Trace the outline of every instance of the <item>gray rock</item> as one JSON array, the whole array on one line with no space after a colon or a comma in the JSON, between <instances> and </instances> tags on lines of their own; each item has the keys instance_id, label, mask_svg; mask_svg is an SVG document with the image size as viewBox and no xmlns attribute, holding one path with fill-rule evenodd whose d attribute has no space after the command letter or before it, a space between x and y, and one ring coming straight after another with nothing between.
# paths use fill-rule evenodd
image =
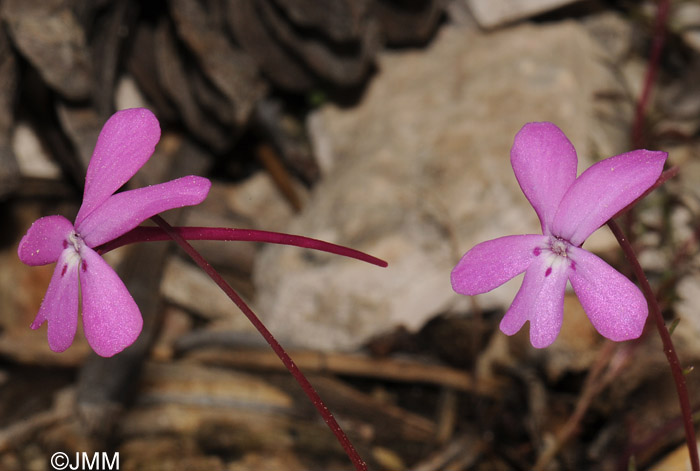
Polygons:
<instances>
[{"instance_id":1,"label":"gray rock","mask_svg":"<svg viewBox=\"0 0 700 471\"><path fill-rule=\"evenodd\" d=\"M577 2L579 0L466 0L471 11L480 26L484 28L491 28L531 17L543 13Z\"/></svg>"},{"instance_id":2,"label":"gray rock","mask_svg":"<svg viewBox=\"0 0 700 471\"><path fill-rule=\"evenodd\" d=\"M89 97L92 90L92 64L84 31L67 2L60 0L38 1L11 0L3 2L0 14L8 28L11 39L22 54L36 69L49 86L70 100L83 100Z\"/></svg>"},{"instance_id":3,"label":"gray rock","mask_svg":"<svg viewBox=\"0 0 700 471\"><path fill-rule=\"evenodd\" d=\"M382 269L334 256L283 247L267 247L256 261L257 312L275 334L297 345L320 349L354 349L375 335L401 325L414 330L438 312L469 307L470 299L452 292L449 273L462 254L476 243L502 235L539 232L537 217L520 190L510 168L509 153L514 135L526 122L549 120L559 125L578 148L580 170L590 165L590 156L610 156L625 150L625 126L608 126L596 118L611 111L595 100L596 92L616 89L615 80L603 64L605 54L578 23L566 22L547 26L526 25L488 35L445 27L426 51L387 52L379 59L380 72L357 107L348 110L327 104L313 118L313 128L325 175L304 210L285 230L355 247L387 260L390 268ZM508 306L520 283L514 280L503 288L476 298L482 307Z\"/></svg>"}]
</instances>

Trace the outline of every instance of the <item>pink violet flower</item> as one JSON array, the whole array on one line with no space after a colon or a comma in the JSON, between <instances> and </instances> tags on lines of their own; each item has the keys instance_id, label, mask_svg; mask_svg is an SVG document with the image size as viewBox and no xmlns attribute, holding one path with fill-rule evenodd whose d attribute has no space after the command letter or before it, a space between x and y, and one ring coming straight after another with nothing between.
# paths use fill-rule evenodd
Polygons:
<instances>
[{"instance_id":1,"label":"pink violet flower","mask_svg":"<svg viewBox=\"0 0 700 471\"><path fill-rule=\"evenodd\" d=\"M130 109L116 112L105 124L99 136L87 171L83 201L74 224L60 215L43 217L34 222L19 244L18 253L20 260L28 265L35 266L57 262L46 294L31 328L38 329L44 322L48 323L47 337L51 351L62 352L71 345L77 330L79 296L82 300L82 318L85 335L89 344L96 353L105 357L113 356L132 344L141 332L143 321L138 307L117 274L93 249L126 233L150 217L169 209L198 204L206 198L211 184L208 179L191 175L164 183L114 194L149 160L160 137L160 128L156 117L147 109Z\"/></svg>"},{"instance_id":2,"label":"pink violet flower","mask_svg":"<svg viewBox=\"0 0 700 471\"><path fill-rule=\"evenodd\" d=\"M490 291L525 271L523 282L513 302L500 323L500 328L506 335L513 335L530 321L530 341L535 348L544 348L553 343L561 329L565 288L568 279L593 325L601 335L615 341L634 339L641 335L648 313L647 302L637 286L597 256L581 248L585 240L603 224L647 191L661 175L668 153L658 151L636 150L609 158L592 165L577 178L577 155L573 146L561 130L550 122L527 123L516 135L511 152L511 163L518 183L540 219L542 235L511 235L480 243L467 252L451 272L452 289L461 294L474 295Z\"/></svg>"}]
</instances>

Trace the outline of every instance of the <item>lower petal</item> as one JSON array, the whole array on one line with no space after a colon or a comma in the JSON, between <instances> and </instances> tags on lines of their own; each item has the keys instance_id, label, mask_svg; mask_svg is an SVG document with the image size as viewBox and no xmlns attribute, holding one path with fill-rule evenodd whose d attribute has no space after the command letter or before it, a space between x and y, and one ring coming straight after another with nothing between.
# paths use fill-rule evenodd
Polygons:
<instances>
[{"instance_id":1,"label":"lower petal","mask_svg":"<svg viewBox=\"0 0 700 471\"><path fill-rule=\"evenodd\" d=\"M474 295L484 293L497 287L521 273L525 271L532 262L539 254L539 247L546 244L547 238L542 235L513 235L499 238L480 243L466 253L452 271L451 280L454 291L466 295Z\"/></svg>"},{"instance_id":2,"label":"lower petal","mask_svg":"<svg viewBox=\"0 0 700 471\"><path fill-rule=\"evenodd\" d=\"M63 251L60 255L46 294L36 317L31 325L31 329L38 329L44 322L48 322L47 337L50 348L55 352L63 352L72 344L77 329L79 289L78 275L79 257L72 247Z\"/></svg>"},{"instance_id":3,"label":"lower petal","mask_svg":"<svg viewBox=\"0 0 700 471\"><path fill-rule=\"evenodd\" d=\"M530 340L532 345L537 348L544 348L554 342L561 328L563 316L563 307L567 276L570 270L570 264L568 260L550 256L543 256L533 262L527 270L522 285L511 306L500 323L500 328L506 335L513 335L522 328L526 321L530 321Z\"/></svg>"},{"instance_id":4,"label":"lower petal","mask_svg":"<svg viewBox=\"0 0 700 471\"><path fill-rule=\"evenodd\" d=\"M636 285L597 256L583 249L577 248L572 248L571 256L575 261L575 269L571 270L569 277L574 290L590 320L598 332L605 337L615 341L621 341L638 338L642 333L648 313L648 305L642 293Z\"/></svg>"},{"instance_id":5,"label":"lower petal","mask_svg":"<svg viewBox=\"0 0 700 471\"><path fill-rule=\"evenodd\" d=\"M86 337L93 350L99 355L105 357L110 357L120 352L133 343L141 332L142 326L142 318L138 307L121 280L113 269L93 250L85 246L80 250L83 261L80 268L80 280L82 295L83 324Z\"/></svg>"}]
</instances>

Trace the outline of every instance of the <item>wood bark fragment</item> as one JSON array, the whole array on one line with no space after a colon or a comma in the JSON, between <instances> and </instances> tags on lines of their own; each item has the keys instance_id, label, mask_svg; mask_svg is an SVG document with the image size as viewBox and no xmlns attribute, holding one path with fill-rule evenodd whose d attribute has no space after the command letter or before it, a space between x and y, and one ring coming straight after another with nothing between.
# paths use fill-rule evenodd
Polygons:
<instances>
[{"instance_id":1,"label":"wood bark fragment","mask_svg":"<svg viewBox=\"0 0 700 471\"><path fill-rule=\"evenodd\" d=\"M114 0L109 3L104 12L90 22L95 24L90 42L95 74L93 92L93 100L97 114L104 120L108 119L113 110L114 102L114 91L123 49L135 30L139 4L127 0Z\"/></svg>"},{"instance_id":2,"label":"wood bark fragment","mask_svg":"<svg viewBox=\"0 0 700 471\"><path fill-rule=\"evenodd\" d=\"M444 10L444 0L377 0L374 4L374 11L381 24L382 33L388 44L402 46L423 44L428 41L436 29Z\"/></svg>"},{"instance_id":3,"label":"wood bark fragment","mask_svg":"<svg viewBox=\"0 0 700 471\"><path fill-rule=\"evenodd\" d=\"M324 2L324 8L319 8L316 0L273 0L273 4L287 15L292 23L297 25L301 28L311 30L326 36L337 43L350 42L356 40L364 26L363 24L370 14L371 0L328 0Z\"/></svg>"},{"instance_id":4,"label":"wood bark fragment","mask_svg":"<svg viewBox=\"0 0 700 471\"><path fill-rule=\"evenodd\" d=\"M228 0L226 12L229 28L243 49L248 52L268 78L277 86L290 91L304 91L310 89L317 81L314 75L303 62L288 53L284 44L276 40L259 17L255 5L255 0Z\"/></svg>"},{"instance_id":5,"label":"wood bark fragment","mask_svg":"<svg viewBox=\"0 0 700 471\"><path fill-rule=\"evenodd\" d=\"M194 134L216 150L221 151L231 143L231 138L218 123L208 118L207 114L203 113L190 87L185 66L182 59L183 55L178 51L174 35L169 24L165 21L161 21L155 32L154 41L155 56L158 78L163 90L179 110L179 115L186 125Z\"/></svg>"},{"instance_id":6,"label":"wood bark fragment","mask_svg":"<svg viewBox=\"0 0 700 471\"><path fill-rule=\"evenodd\" d=\"M247 54L232 44L221 29L216 27L217 23L204 9L200 3L187 0L172 0L168 5L179 36L191 51L210 80L228 99L235 112L236 120L239 125L245 124L256 102L267 94L267 86L260 78L256 64Z\"/></svg>"},{"instance_id":7,"label":"wood bark fragment","mask_svg":"<svg viewBox=\"0 0 700 471\"><path fill-rule=\"evenodd\" d=\"M98 115L93 108L87 107L76 107L64 102L59 102L56 104L58 117L67 136L71 141L82 167L86 170L90 161L96 142L104 122Z\"/></svg>"},{"instance_id":8,"label":"wood bark fragment","mask_svg":"<svg viewBox=\"0 0 700 471\"><path fill-rule=\"evenodd\" d=\"M301 211L302 205L300 200L291 182L291 177L282 164L275 151L268 145L263 144L258 147L256 155L271 177L278 189L280 190L295 212Z\"/></svg>"},{"instance_id":9,"label":"wood bark fragment","mask_svg":"<svg viewBox=\"0 0 700 471\"><path fill-rule=\"evenodd\" d=\"M158 78L159 74L156 64L155 39L155 27L147 23L142 22L136 28L131 46L127 52L126 67L155 108L160 119L175 121L178 117L178 111L170 101L167 93L163 88Z\"/></svg>"},{"instance_id":10,"label":"wood bark fragment","mask_svg":"<svg viewBox=\"0 0 700 471\"><path fill-rule=\"evenodd\" d=\"M0 199L14 191L19 183L19 167L11 145L11 135L14 124L14 107L17 90L18 75L15 57L12 53L9 39L6 34L4 28L0 28Z\"/></svg>"},{"instance_id":11,"label":"wood bark fragment","mask_svg":"<svg viewBox=\"0 0 700 471\"><path fill-rule=\"evenodd\" d=\"M81 100L88 98L92 91L92 64L84 30L78 22L70 7L70 2L63 0L8 0L3 2L1 14L7 25L13 42L30 63L35 67L48 85L68 99Z\"/></svg>"},{"instance_id":12,"label":"wood bark fragment","mask_svg":"<svg viewBox=\"0 0 700 471\"><path fill-rule=\"evenodd\" d=\"M261 137L278 151L281 159L284 163L288 167L308 185L315 183L320 178L320 169L308 138L304 124L286 113L281 101L273 99L265 99L259 101L256 105L255 111L252 117L252 124Z\"/></svg>"},{"instance_id":13,"label":"wood bark fragment","mask_svg":"<svg viewBox=\"0 0 700 471\"><path fill-rule=\"evenodd\" d=\"M378 23L375 18L368 16L358 26L355 37L351 40L340 43L324 40L311 36L300 36L272 4L268 2L256 2L260 16L280 42L286 45L288 49L298 56L311 69L322 78L342 87L357 86L366 76L381 45L381 36Z\"/></svg>"}]
</instances>

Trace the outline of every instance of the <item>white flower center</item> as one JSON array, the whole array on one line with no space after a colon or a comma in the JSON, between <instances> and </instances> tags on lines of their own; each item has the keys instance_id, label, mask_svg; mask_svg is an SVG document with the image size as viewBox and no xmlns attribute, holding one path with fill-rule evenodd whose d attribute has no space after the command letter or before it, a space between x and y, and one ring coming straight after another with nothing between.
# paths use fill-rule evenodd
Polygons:
<instances>
[{"instance_id":1,"label":"white flower center","mask_svg":"<svg viewBox=\"0 0 700 471\"><path fill-rule=\"evenodd\" d=\"M81 238L75 231L71 231L68 238L68 242L72 245L77 254L78 252L79 254L80 249L84 243Z\"/></svg>"},{"instance_id":2,"label":"white flower center","mask_svg":"<svg viewBox=\"0 0 700 471\"><path fill-rule=\"evenodd\" d=\"M541 253L545 257L545 261L547 268L545 272L545 277L549 276L552 273L553 269L559 269L565 264L575 270L575 262L569 256L569 247L572 245L567 241L555 236L551 236L544 246L535 248L533 254L538 257Z\"/></svg>"},{"instance_id":3,"label":"white flower center","mask_svg":"<svg viewBox=\"0 0 700 471\"><path fill-rule=\"evenodd\" d=\"M63 243L63 247L70 250L66 255L65 262L66 262L62 269L62 276L64 275L69 267L74 267L78 265L82 266L84 272L87 266L80 256L80 251L84 243L81 236L72 230L67 239Z\"/></svg>"},{"instance_id":4,"label":"white flower center","mask_svg":"<svg viewBox=\"0 0 700 471\"><path fill-rule=\"evenodd\" d=\"M553 254L563 257L568 257L568 248L570 244L563 240L559 238L555 237L551 237L549 242L550 248Z\"/></svg>"}]
</instances>

